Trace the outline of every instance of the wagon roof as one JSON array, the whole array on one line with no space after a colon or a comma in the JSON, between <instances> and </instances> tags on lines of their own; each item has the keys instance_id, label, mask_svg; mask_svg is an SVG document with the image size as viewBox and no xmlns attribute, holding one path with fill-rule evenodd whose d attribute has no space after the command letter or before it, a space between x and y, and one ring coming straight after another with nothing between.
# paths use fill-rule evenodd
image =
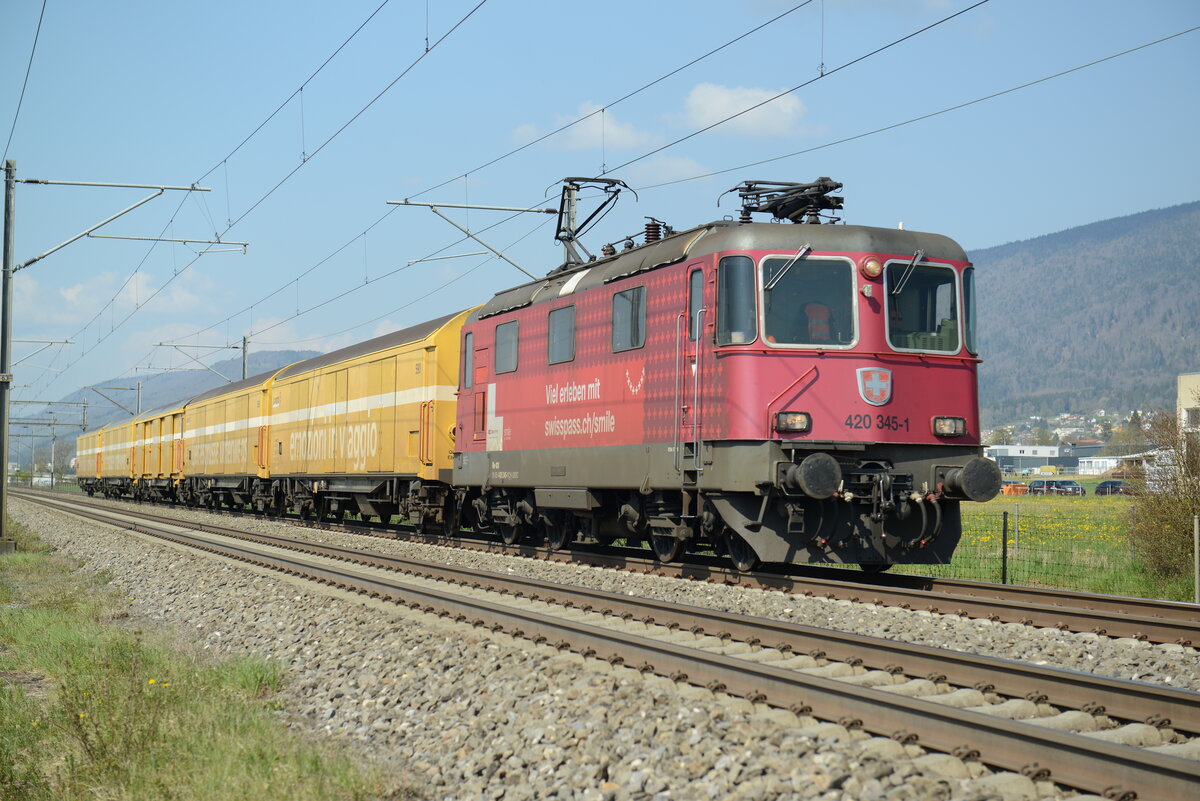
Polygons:
<instances>
[{"instance_id":1,"label":"wagon roof","mask_svg":"<svg viewBox=\"0 0 1200 801\"><path fill-rule=\"evenodd\" d=\"M275 376L280 379L317 369L332 364L423 339L441 328L462 311L459 311L439 318L399 330L306 360L294 363L286 367Z\"/></svg>"},{"instance_id":2,"label":"wagon roof","mask_svg":"<svg viewBox=\"0 0 1200 801\"><path fill-rule=\"evenodd\" d=\"M468 319L475 320L545 301L632 275L718 252L745 250L774 250L794 252L807 243L816 251L914 254L919 248L932 258L966 261L966 254L956 242L942 235L898 229L845 225L803 225L756 223L741 224L730 221L719 221L668 236L660 241L649 243L597 261L554 271L545 277L498 293Z\"/></svg>"},{"instance_id":3,"label":"wagon roof","mask_svg":"<svg viewBox=\"0 0 1200 801\"><path fill-rule=\"evenodd\" d=\"M195 396L178 405L188 407L195 403L213 398L235 393L241 390L255 387L264 383L279 371L275 370L263 373L217 387Z\"/></svg>"}]
</instances>

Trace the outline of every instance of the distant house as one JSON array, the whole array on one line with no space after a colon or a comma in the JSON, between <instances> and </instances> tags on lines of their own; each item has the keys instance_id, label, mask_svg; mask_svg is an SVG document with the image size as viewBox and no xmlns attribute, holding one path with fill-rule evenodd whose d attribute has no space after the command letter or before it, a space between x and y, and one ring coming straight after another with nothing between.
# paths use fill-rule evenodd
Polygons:
<instances>
[{"instance_id":1,"label":"distant house","mask_svg":"<svg viewBox=\"0 0 1200 801\"><path fill-rule=\"evenodd\" d=\"M1122 461L1120 457L1100 457L1092 456L1090 457L1080 457L1079 462L1078 473L1081 475L1102 475L1119 467Z\"/></svg>"},{"instance_id":2,"label":"distant house","mask_svg":"<svg viewBox=\"0 0 1200 801\"><path fill-rule=\"evenodd\" d=\"M1200 450L1200 372L1182 374L1177 377L1177 412L1180 429L1183 434L1189 453Z\"/></svg>"},{"instance_id":3,"label":"distant house","mask_svg":"<svg viewBox=\"0 0 1200 801\"><path fill-rule=\"evenodd\" d=\"M1023 471L1042 471L1046 469L1055 472L1075 472L1079 465L1079 458L1073 446L1065 444L1053 446L1010 445L986 446L985 455L996 462L1003 472L1010 474L1014 473L1019 474Z\"/></svg>"}]
</instances>

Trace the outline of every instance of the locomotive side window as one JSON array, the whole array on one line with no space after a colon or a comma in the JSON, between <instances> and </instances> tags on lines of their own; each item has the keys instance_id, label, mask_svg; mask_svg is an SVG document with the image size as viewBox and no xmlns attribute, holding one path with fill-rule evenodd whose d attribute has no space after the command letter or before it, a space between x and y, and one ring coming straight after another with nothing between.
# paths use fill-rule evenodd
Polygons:
<instances>
[{"instance_id":1,"label":"locomotive side window","mask_svg":"<svg viewBox=\"0 0 1200 801\"><path fill-rule=\"evenodd\" d=\"M518 362L518 351L517 347L518 333L518 322L514 320L497 326L495 330L495 341L494 372L498 374L516 371Z\"/></svg>"},{"instance_id":2,"label":"locomotive side window","mask_svg":"<svg viewBox=\"0 0 1200 801\"><path fill-rule=\"evenodd\" d=\"M955 275L955 271L950 268L895 260L887 265L885 275L888 316L887 321L889 343L896 349L948 352L957 352L960 347Z\"/></svg>"},{"instance_id":3,"label":"locomotive side window","mask_svg":"<svg viewBox=\"0 0 1200 801\"><path fill-rule=\"evenodd\" d=\"M576 309L574 305L555 309L549 312L548 323L549 332L548 341L548 364L556 364L573 360L575 353L575 325Z\"/></svg>"},{"instance_id":4,"label":"locomotive side window","mask_svg":"<svg viewBox=\"0 0 1200 801\"><path fill-rule=\"evenodd\" d=\"M978 354L975 329L976 317L975 270L969 267L963 271L964 334L965 340L965 346L970 353Z\"/></svg>"},{"instance_id":5,"label":"locomotive side window","mask_svg":"<svg viewBox=\"0 0 1200 801\"><path fill-rule=\"evenodd\" d=\"M755 274L753 261L747 256L732 256L721 258L718 269L717 326L717 345L740 344L752 342L757 336L755 293Z\"/></svg>"},{"instance_id":6,"label":"locomotive side window","mask_svg":"<svg viewBox=\"0 0 1200 801\"><path fill-rule=\"evenodd\" d=\"M465 335L464 340L462 358L462 387L465 389L471 388L473 383L474 359L473 332L470 332Z\"/></svg>"},{"instance_id":7,"label":"locomotive side window","mask_svg":"<svg viewBox=\"0 0 1200 801\"><path fill-rule=\"evenodd\" d=\"M688 301L688 337L690 342L698 340L700 319L699 312L703 305L703 271L695 270L689 274Z\"/></svg>"},{"instance_id":8,"label":"locomotive side window","mask_svg":"<svg viewBox=\"0 0 1200 801\"><path fill-rule=\"evenodd\" d=\"M764 339L770 344L829 348L846 347L855 341L854 268L849 262L841 259L806 258L800 255L766 257L763 264Z\"/></svg>"},{"instance_id":9,"label":"locomotive side window","mask_svg":"<svg viewBox=\"0 0 1200 801\"><path fill-rule=\"evenodd\" d=\"M646 291L644 285L616 293L613 297L612 320L612 352L618 352L642 347L645 343Z\"/></svg>"}]
</instances>

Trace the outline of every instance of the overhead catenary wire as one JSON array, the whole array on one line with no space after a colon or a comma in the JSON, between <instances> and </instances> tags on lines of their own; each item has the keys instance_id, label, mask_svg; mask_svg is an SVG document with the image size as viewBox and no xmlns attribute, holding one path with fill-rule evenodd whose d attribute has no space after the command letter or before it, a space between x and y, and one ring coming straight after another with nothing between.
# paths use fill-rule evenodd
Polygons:
<instances>
[{"instance_id":1,"label":"overhead catenary wire","mask_svg":"<svg viewBox=\"0 0 1200 801\"><path fill-rule=\"evenodd\" d=\"M697 135L720 125L757 108L768 103L777 98L798 90L804 86L808 85L815 81L833 74L855 64L859 63L871 57L887 50L937 27L955 18L964 14L989 2L989 0L979 0L979 1L968 7L947 16L935 22L925 26L893 41L885 45L856 58L832 70L830 70L815 78L798 86L780 93L765 101L742 111L732 115L692 133L673 142L658 148L648 153L631 160L622 165L609 171L610 173L620 168L636 162L662 151L677 144L679 144ZM808 0L806 2L794 7L787 12L778 16L767 22L760 25L748 32L715 49L704 56L699 57L669 73L654 81L649 82L642 87L627 94L613 103L608 105L610 106L615 104L615 103L633 96L635 94L660 82L666 78L671 76L702 59L724 48L737 41L739 41L745 37L787 14L800 8L812 1ZM302 312L298 309L296 314L284 319L287 320L294 319L302 314L305 314L314 309L322 307L333 301L343 298L352 294L368 284L361 284L324 301L320 304L312 309L306 310ZM306 271L296 278L284 285L278 290L267 297L269 298L283 289L294 284L298 284L299 279L320 265L318 264ZM453 181L453 180L466 179L471 173L483 168L484 167L477 168L448 181L444 182L437 186L442 186ZM327 260L350 244L350 242L356 241L358 237L355 237L336 251L320 263L324 263ZM574 124L577 124L588 117L585 117L572 123L562 127L560 130L564 130L570 127ZM548 137L542 137L542 138L526 145L521 148L515 149L512 153L518 152L526 147ZM380 278L389 276L405 268L400 268L385 274ZM482 166L487 166L507 156L502 156ZM270 193L269 191L265 196L257 202L262 202ZM242 215L243 216L253 210L253 206ZM457 240L459 241L445 247L450 247L464 240ZM424 193L438 187L432 187L427 190L423 190ZM593 116L601 110L599 110L588 116ZM222 324L219 322L209 328ZM242 218L240 217L234 221L235 223ZM253 304L250 308L258 304ZM263 343L267 345L271 343ZM243 312L249 309L244 309ZM440 42L441 38L437 41ZM434 44L435 48L437 43ZM552 135L551 133L546 136ZM415 197L415 195L409 197ZM232 318L227 318L227 320Z\"/></svg>"},{"instance_id":2,"label":"overhead catenary wire","mask_svg":"<svg viewBox=\"0 0 1200 801\"><path fill-rule=\"evenodd\" d=\"M831 147L918 122L1006 95L1104 63L1168 41L1175 38L1200 30L1200 25L1161 38L1096 59L1069 69L1060 71L1022 84L969 101L893 124L795 152L747 164L677 180L644 186L637 189L653 189L744 169L800 155L817 150ZM341 331L288 342L274 342L262 343L271 345L292 344L330 338L379 320L399 310L393 310L382 316ZM276 323L281 324L328 304L326 301ZM363 287L359 286L328 300L332 301L353 293ZM305 274L326 261L342 249L340 249L308 270ZM443 250L467 240L463 238L446 246ZM385 277L395 274L397 269L378 277ZM513 217L509 217L490 227L501 224ZM548 198L538 202L544 203ZM442 289L444 285L433 291Z\"/></svg>"},{"instance_id":3,"label":"overhead catenary wire","mask_svg":"<svg viewBox=\"0 0 1200 801\"><path fill-rule=\"evenodd\" d=\"M391 0L384 0L375 9L304 81L261 122L218 162L193 182L199 184L219 168L223 168L226 188L227 230L234 225L231 218L228 173L228 160L234 156L292 101L308 84L314 80L377 15ZM80 337L111 305L117 301L126 287L139 273L157 245L152 244L130 274L109 300L99 310L72 338ZM187 200L184 196L158 236L162 236L171 227ZM181 269L175 266L172 274L177 275L189 268L195 260ZM216 225L208 214L215 236L219 238Z\"/></svg>"},{"instance_id":4,"label":"overhead catenary wire","mask_svg":"<svg viewBox=\"0 0 1200 801\"><path fill-rule=\"evenodd\" d=\"M490 256L470 268L437 286L427 292L396 308L369 320L361 321L350 327L337 331L298 340L275 342L263 342L259 344L274 345L283 345L298 344L332 338L380 321L391 315L410 307L423 300L451 286L494 259ZM525 234L504 247L511 248L550 223L551 219L545 219ZM320 304L302 313L305 314L324 304ZM400 272L401 267L391 273ZM467 240L464 238L453 244Z\"/></svg>"},{"instance_id":5,"label":"overhead catenary wire","mask_svg":"<svg viewBox=\"0 0 1200 801\"><path fill-rule=\"evenodd\" d=\"M743 170L829 148L899 128L972 106L1084 70L1200 30L1200 25L1064 70L990 94L878 128L785 154L736 166L678 179L636 187L639 191L650 190Z\"/></svg>"},{"instance_id":6,"label":"overhead catenary wire","mask_svg":"<svg viewBox=\"0 0 1200 801\"><path fill-rule=\"evenodd\" d=\"M561 127L557 130L513 150L474 169L408 197L416 197L460 179L464 180L464 191L467 191L465 182L469 175L550 137L604 111L604 109L612 106L635 95L719 51L743 39L766 26L799 9L809 4L812 0L806 1L784 12L701 56L662 76L625 95L603 108ZM890 43L861 56L833 70L823 73L820 77L831 75L849 66L853 65L915 37L973 9L985 4L990 0L981 0L968 7L897 39ZM779 97L795 91L810 82L783 92L766 101L736 114L730 116L709 126L630 161L621 166L626 166L688 139L696 135L744 114ZM239 313L244 313L255 306L295 283L302 277L327 261L358 238L357 236L321 261L261 300L244 309ZM324 301L315 308L322 307L333 301L350 295L367 284L363 284L348 290ZM232 316L201 331L208 330L237 315ZM297 314L284 320L294 319L301 314L298 309ZM385 277L393 274L398 271L392 271L380 277Z\"/></svg>"},{"instance_id":7,"label":"overhead catenary wire","mask_svg":"<svg viewBox=\"0 0 1200 801\"><path fill-rule=\"evenodd\" d=\"M488 1L482 0L431 46L426 39L426 49L416 60L345 124L279 182L262 196L236 219L230 220L228 188L226 193L227 207L227 226L224 232L213 234L218 238L243 219L294 175L305 163L319 152L350 125L412 69L430 52ZM814 0L805 0L755 27L696 58L624 95L609 103L606 107L611 107L629 99L697 63L725 49L800 9L810 4ZM234 155L299 94L302 98L303 87L314 78L370 21L389 1L385 0L326 60L322 65L228 154L196 180L201 181L219 168L224 168L227 176L228 159ZM519 147L476 168L411 196L414 197L421 195L459 179L467 177L470 173L494 164L571 127L587 120L598 112L593 113L565 125L533 141ZM158 296L177 277L190 269L207 250L200 252L197 257L180 268L176 268L168 279L146 299L148 303ZM107 334L101 336L94 347L85 350L73 361L68 364L68 368L79 362L125 323L134 314L132 313L113 326ZM97 316L101 315L107 306L116 302L124 288L140 270L153 249L152 245L135 270L105 307L102 307ZM268 299L294 283L320 264L317 264L263 299ZM93 317L76 336L81 336L83 331L97 319ZM182 206L182 202L164 230L172 223ZM215 327L232 318L227 318L208 327ZM244 313L255 307L255 303L240 312Z\"/></svg>"},{"instance_id":8,"label":"overhead catenary wire","mask_svg":"<svg viewBox=\"0 0 1200 801\"><path fill-rule=\"evenodd\" d=\"M285 323L298 318L325 306L330 303L355 293L370 284L407 270L414 264L437 255L450 248L467 241L471 238L464 236L416 260L408 262L401 266L377 276L366 283L353 286L334 296L329 297L317 304L303 310L298 309L295 314L275 322L269 327L253 332L252 336L258 336ZM475 232L484 233L519 216L519 212ZM518 243L549 222L545 220L529 232L516 240L512 244ZM334 336L341 332L315 337L297 341L302 342ZM347 330L351 330L374 321L361 322ZM425 295L421 299L449 285L445 284ZM490 256L478 265L473 270L485 263L492 260ZM275 342L264 342L260 344L287 344ZM406 304L402 309L412 304Z\"/></svg>"},{"instance_id":9,"label":"overhead catenary wire","mask_svg":"<svg viewBox=\"0 0 1200 801\"><path fill-rule=\"evenodd\" d=\"M356 121L431 53L489 1L480 0L477 4L462 17L427 49L421 53L399 74L321 144L307 159L296 166L218 234L217 238L227 233L273 194ZM145 302L121 319L120 323L114 322L109 332L101 336L95 345L82 351L77 358L66 365L67 369L82 360L142 308L157 297L181 275L188 271L209 249L205 248L193 259L177 270L152 292ZM45 391L56 382L57 377L48 382L40 391ZM223 164L223 160L205 173L205 177ZM136 269L123 285L122 289L138 273ZM139 264L143 264L153 249L153 245ZM113 306L121 290L108 304ZM111 312L115 319L115 306ZM103 307L96 317L103 314Z\"/></svg>"},{"instance_id":10,"label":"overhead catenary wire","mask_svg":"<svg viewBox=\"0 0 1200 801\"><path fill-rule=\"evenodd\" d=\"M978 2L934 22L830 70L821 72L815 77L742 110L710 124L612 168L609 173L622 169L675 146L788 95L892 48L986 4L990 0L978 0Z\"/></svg>"},{"instance_id":11,"label":"overhead catenary wire","mask_svg":"<svg viewBox=\"0 0 1200 801\"><path fill-rule=\"evenodd\" d=\"M33 42L20 94L2 158L0 158L0 163L4 162L7 157L20 114L34 59L39 39L47 3L48 0L43 0L36 28Z\"/></svg>"},{"instance_id":12,"label":"overhead catenary wire","mask_svg":"<svg viewBox=\"0 0 1200 801\"><path fill-rule=\"evenodd\" d=\"M742 40L810 4L814 0L805 0L800 3L707 52L608 103L604 108L610 108L642 92ZM393 206L388 212L330 254L262 298L221 320L187 336L203 333L251 310L287 288L322 265L376 226L397 208ZM414 199L458 180L464 180L464 193L469 175L490 166L589 119L604 110L603 108L564 125L532 141L518 147L475 168L408 196ZM428 32L425 44L428 50Z\"/></svg>"},{"instance_id":13,"label":"overhead catenary wire","mask_svg":"<svg viewBox=\"0 0 1200 801\"><path fill-rule=\"evenodd\" d=\"M798 4L713 49L650 81L595 110L465 172L408 196L410 199L419 197L493 165L576 126L637 95L733 45L802 8L812 3L814 0L805 0Z\"/></svg>"}]
</instances>

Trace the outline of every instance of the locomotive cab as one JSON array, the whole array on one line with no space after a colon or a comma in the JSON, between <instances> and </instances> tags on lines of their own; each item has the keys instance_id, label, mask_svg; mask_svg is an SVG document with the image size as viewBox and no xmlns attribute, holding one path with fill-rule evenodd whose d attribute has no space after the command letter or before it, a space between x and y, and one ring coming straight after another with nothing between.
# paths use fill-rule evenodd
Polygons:
<instances>
[{"instance_id":1,"label":"locomotive cab","mask_svg":"<svg viewBox=\"0 0 1200 801\"><path fill-rule=\"evenodd\" d=\"M750 248L717 254L713 372L711 398L695 398L710 409L701 426L714 453L707 477L710 501L726 526L735 562L833 561L868 565L948 561L960 535L959 501L987 501L999 491L1000 471L980 454L974 325L974 270L957 244L939 235L855 226L778 226L742 223ZM762 451L755 471L734 454L747 449Z\"/></svg>"}]
</instances>

